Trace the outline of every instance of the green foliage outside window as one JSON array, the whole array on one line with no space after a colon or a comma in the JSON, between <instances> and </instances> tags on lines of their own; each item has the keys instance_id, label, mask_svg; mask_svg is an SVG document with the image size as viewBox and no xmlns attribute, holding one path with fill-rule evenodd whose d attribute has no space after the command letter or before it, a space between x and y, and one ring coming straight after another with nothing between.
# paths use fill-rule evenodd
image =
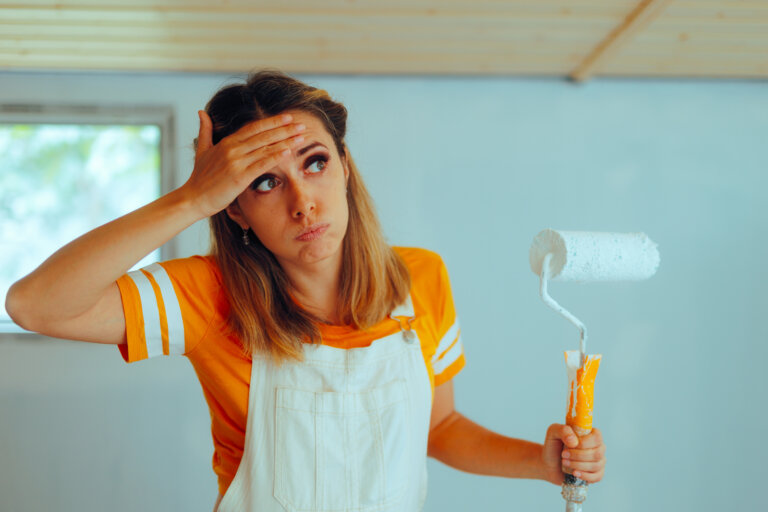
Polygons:
<instances>
[{"instance_id":1,"label":"green foliage outside window","mask_svg":"<svg viewBox=\"0 0 768 512\"><path fill-rule=\"evenodd\" d=\"M7 290L13 282L32 270L60 247L89 230L131 211L159 197L161 185L160 127L151 125L0 124L0 154L2 158L0 174L0 298L4 303ZM142 266L159 258L158 250L137 265ZM0 315L0 322L9 320L4 308Z\"/></svg>"}]
</instances>

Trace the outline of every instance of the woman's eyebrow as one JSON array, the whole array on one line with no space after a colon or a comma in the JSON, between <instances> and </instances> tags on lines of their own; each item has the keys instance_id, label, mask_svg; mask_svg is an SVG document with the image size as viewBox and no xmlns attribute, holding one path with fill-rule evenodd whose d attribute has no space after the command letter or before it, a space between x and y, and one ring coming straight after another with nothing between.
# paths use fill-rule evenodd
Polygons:
<instances>
[{"instance_id":1,"label":"woman's eyebrow","mask_svg":"<svg viewBox=\"0 0 768 512\"><path fill-rule=\"evenodd\" d=\"M300 156L312 149L318 146L320 146L326 149L328 148L323 144L319 142L315 142L313 143L308 145L302 148L297 151L297 156Z\"/></svg>"}]
</instances>

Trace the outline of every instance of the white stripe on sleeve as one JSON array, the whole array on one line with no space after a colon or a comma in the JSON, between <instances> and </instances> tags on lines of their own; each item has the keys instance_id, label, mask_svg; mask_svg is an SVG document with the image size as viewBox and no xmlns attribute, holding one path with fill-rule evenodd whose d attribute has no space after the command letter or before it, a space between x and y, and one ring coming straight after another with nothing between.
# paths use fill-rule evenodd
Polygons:
<instances>
[{"instance_id":1,"label":"white stripe on sleeve","mask_svg":"<svg viewBox=\"0 0 768 512\"><path fill-rule=\"evenodd\" d=\"M463 352L463 345L460 335L454 346L438 361L433 363L433 370L435 375L439 375L459 358Z\"/></svg>"},{"instance_id":2,"label":"white stripe on sleeve","mask_svg":"<svg viewBox=\"0 0 768 512\"><path fill-rule=\"evenodd\" d=\"M433 363L437 361L451 346L454 341L456 340L459 335L460 327L458 318L457 317L454 323L443 337L439 343L435 353L433 357Z\"/></svg>"},{"instance_id":3,"label":"white stripe on sleeve","mask_svg":"<svg viewBox=\"0 0 768 512\"><path fill-rule=\"evenodd\" d=\"M169 355L178 354L183 354L185 351L185 339L184 326L179 302L171 281L167 273L163 267L157 263L153 263L145 268L146 271L150 272L159 286L165 307L168 331Z\"/></svg>"},{"instance_id":4,"label":"white stripe on sleeve","mask_svg":"<svg viewBox=\"0 0 768 512\"><path fill-rule=\"evenodd\" d=\"M143 318L147 352L149 358L161 355L163 355L159 310L154 290L148 278L139 270L126 274L131 278L138 288L141 304Z\"/></svg>"}]
</instances>

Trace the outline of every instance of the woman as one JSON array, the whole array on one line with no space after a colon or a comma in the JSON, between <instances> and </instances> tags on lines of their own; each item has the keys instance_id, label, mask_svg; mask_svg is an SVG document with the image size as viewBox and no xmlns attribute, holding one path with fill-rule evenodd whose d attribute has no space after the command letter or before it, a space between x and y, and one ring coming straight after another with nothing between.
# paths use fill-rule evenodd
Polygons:
<instances>
[{"instance_id":1,"label":"woman","mask_svg":"<svg viewBox=\"0 0 768 512\"><path fill-rule=\"evenodd\" d=\"M20 326L54 337L115 344L129 363L156 355L185 354L194 365L211 411L214 448L213 467L219 481L218 510L359 510L402 511L421 510L426 494L426 454L458 469L480 474L543 479L560 485L565 470L591 483L601 480L605 466L604 448L599 430L579 440L568 426L551 424L542 445L494 434L454 411L452 380L465 363L446 270L438 255L421 249L391 248L385 242L369 197L345 143L346 109L323 92L277 72L258 72L244 83L219 90L201 114L195 166L187 183L167 195L68 244L8 291L6 308ZM125 274L136 262L196 221L209 217L213 238L211 255L170 261Z\"/></svg>"}]
</instances>

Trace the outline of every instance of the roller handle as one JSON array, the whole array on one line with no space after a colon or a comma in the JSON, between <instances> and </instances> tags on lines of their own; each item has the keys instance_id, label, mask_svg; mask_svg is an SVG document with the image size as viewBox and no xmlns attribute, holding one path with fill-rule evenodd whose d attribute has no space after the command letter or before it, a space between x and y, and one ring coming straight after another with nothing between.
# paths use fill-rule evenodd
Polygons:
<instances>
[{"instance_id":1,"label":"roller handle","mask_svg":"<svg viewBox=\"0 0 768 512\"><path fill-rule=\"evenodd\" d=\"M585 481L576 477L571 474L566 473L561 493L566 502L566 512L581 512L583 502L586 500L588 483ZM584 437L590 433L592 429L585 429L574 425L570 425L578 437Z\"/></svg>"},{"instance_id":2,"label":"roller handle","mask_svg":"<svg viewBox=\"0 0 768 512\"><path fill-rule=\"evenodd\" d=\"M564 353L569 374L570 390L566 415L566 424L570 426L579 439L588 436L592 431L592 417L594 393L594 382L602 357L598 354L588 356L581 366L574 372L575 361L579 352L572 351ZM566 502L566 512L581 512L581 507L587 496L587 482L570 474L566 474L562 488L562 495Z\"/></svg>"}]
</instances>

